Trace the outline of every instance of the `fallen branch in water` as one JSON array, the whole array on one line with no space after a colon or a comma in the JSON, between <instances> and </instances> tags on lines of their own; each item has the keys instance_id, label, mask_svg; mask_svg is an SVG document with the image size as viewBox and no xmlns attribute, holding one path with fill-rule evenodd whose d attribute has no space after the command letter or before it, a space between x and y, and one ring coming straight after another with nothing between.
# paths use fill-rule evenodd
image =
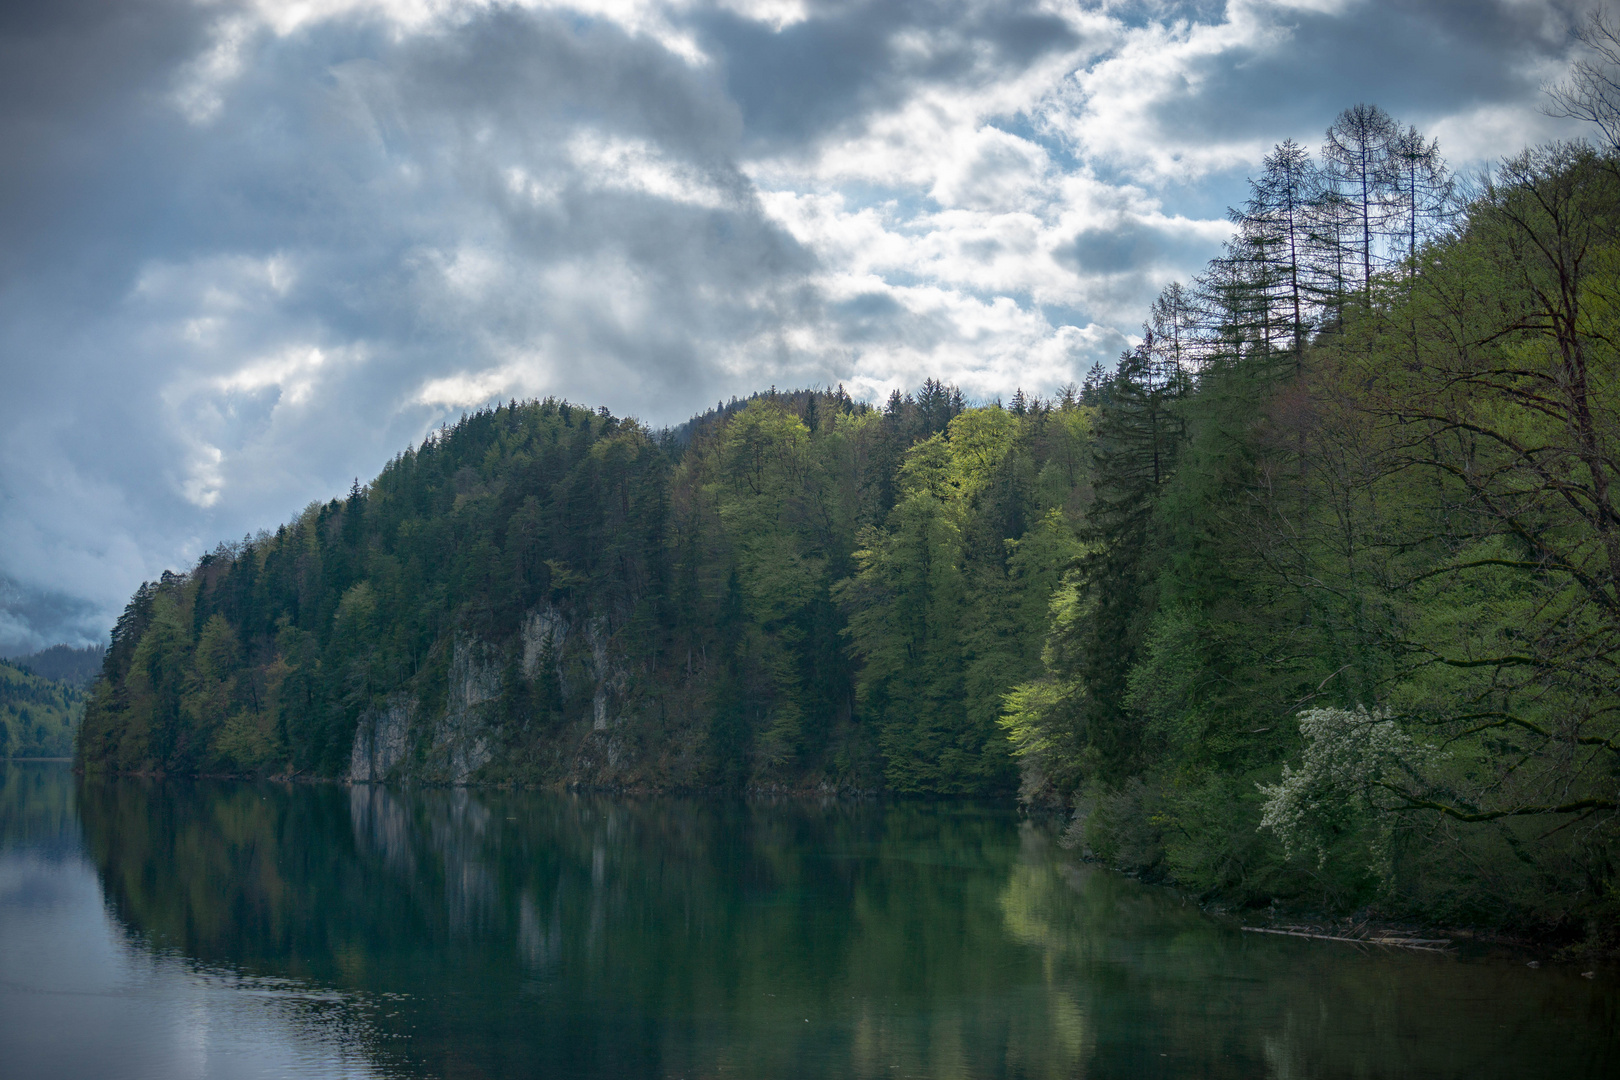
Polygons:
<instances>
[{"instance_id":1,"label":"fallen branch in water","mask_svg":"<svg viewBox=\"0 0 1620 1080\"><path fill-rule=\"evenodd\" d=\"M1405 936L1393 936L1386 934L1374 937L1354 937L1321 933L1300 929L1271 928L1242 926L1243 931L1349 943L1361 945L1370 944L1439 952L1452 948L1452 942L1448 939L1427 939Z\"/></svg>"}]
</instances>

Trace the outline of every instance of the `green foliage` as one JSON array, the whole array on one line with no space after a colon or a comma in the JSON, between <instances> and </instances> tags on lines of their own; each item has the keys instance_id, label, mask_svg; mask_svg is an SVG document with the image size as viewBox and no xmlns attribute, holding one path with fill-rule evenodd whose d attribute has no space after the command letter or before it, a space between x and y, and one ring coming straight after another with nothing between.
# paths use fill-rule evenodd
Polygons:
<instances>
[{"instance_id":1,"label":"green foliage","mask_svg":"<svg viewBox=\"0 0 1620 1080\"><path fill-rule=\"evenodd\" d=\"M190 571L142 587L120 620L79 751L89 770L339 776L349 769L357 728L409 699L430 722L410 734L399 775L425 775L432 733L480 709L495 742L477 778L498 783L606 783L669 787L845 787L968 794L1011 791L1015 771L996 722L1010 686L1037 673L1048 598L1073 552L1090 414L1022 398L1019 415L997 407L968 409L957 391L930 380L915 399L899 394L881 414L837 392L767 393L658 436L632 422L549 399L478 412L395 459L377 478L269 533L218 548ZM475 682L474 704L456 680Z\"/></svg>"},{"instance_id":2,"label":"green foliage","mask_svg":"<svg viewBox=\"0 0 1620 1080\"><path fill-rule=\"evenodd\" d=\"M1013 778L1009 748L997 725L1004 697L1022 679L1038 673L1045 610L1064 566L1079 552L1074 523L1064 514L1073 488L1062 488L1050 496L1059 506L1042 506L1037 478L1043 466L1063 469L1067 463L1049 457L1052 445L1065 451L1076 430L1085 431L1065 410L1027 409L1024 417L995 407L965 410L949 420L945 430L917 443L906 452L899 470L898 501L884 526L865 529L855 556L857 573L838 590L849 620L848 636L862 663L856 685L862 712L879 726L888 783L899 791L971 792L1011 789Z\"/></svg>"},{"instance_id":3,"label":"green foliage","mask_svg":"<svg viewBox=\"0 0 1620 1080\"><path fill-rule=\"evenodd\" d=\"M72 753L74 736L85 709L86 693L82 687L73 683L44 678L19 663L0 661L0 757L65 757Z\"/></svg>"},{"instance_id":4,"label":"green foliage","mask_svg":"<svg viewBox=\"0 0 1620 1080\"><path fill-rule=\"evenodd\" d=\"M1174 363L1157 323L1116 375L1087 383L1099 413L1084 554L1055 595L1043 672L1008 695L1003 723L1023 766L1025 797L1074 809L1070 838L1112 862L1238 903L1276 900L1597 933L1616 913L1620 707L1613 672L1620 653L1620 392L1620 164L1583 146L1555 146L1510 160L1455 225L1419 245L1408 217L1405 261L1362 281L1364 296L1310 302L1305 290L1265 293L1279 281L1331 281L1326 267L1284 263L1275 244L1261 261L1223 260L1202 283L1202 321L1178 329ZM1251 291L1287 298L1287 331L1254 333Z\"/></svg>"}]
</instances>

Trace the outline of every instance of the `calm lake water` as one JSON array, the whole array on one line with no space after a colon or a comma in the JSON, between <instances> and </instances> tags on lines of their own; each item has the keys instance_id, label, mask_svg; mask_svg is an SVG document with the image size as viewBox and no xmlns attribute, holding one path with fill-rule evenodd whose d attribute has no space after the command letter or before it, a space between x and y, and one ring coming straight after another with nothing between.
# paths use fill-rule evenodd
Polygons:
<instances>
[{"instance_id":1,"label":"calm lake water","mask_svg":"<svg viewBox=\"0 0 1620 1080\"><path fill-rule=\"evenodd\" d=\"M1234 933L1163 892L1078 862L1007 809L952 805L741 802L131 780L80 785L62 763L0 763L0 1073L7 1077L785 1077L1612 1077L1620 1074L1620 1001L1614 972L1526 967L1522 959L1358 952L1354 947Z\"/></svg>"}]
</instances>

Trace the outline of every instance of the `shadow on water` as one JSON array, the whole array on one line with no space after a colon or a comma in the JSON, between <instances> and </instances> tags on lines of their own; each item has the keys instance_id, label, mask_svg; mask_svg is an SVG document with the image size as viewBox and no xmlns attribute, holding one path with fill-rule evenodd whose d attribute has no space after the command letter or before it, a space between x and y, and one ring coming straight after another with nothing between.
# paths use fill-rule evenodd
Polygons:
<instances>
[{"instance_id":1,"label":"shadow on water","mask_svg":"<svg viewBox=\"0 0 1620 1080\"><path fill-rule=\"evenodd\" d=\"M109 908L142 948L207 970L326 988L364 1014L364 1053L376 1071L403 1076L757 1077L1396 1076L1599 1076L1615 1074L1619 1012L1613 977L1427 955L1363 955L1345 947L1242 935L1216 925L1171 895L1073 861L1042 830L1004 809L963 805L615 799L580 795L142 781L81 783L61 772L0 788L0 828L82 838Z\"/></svg>"}]
</instances>

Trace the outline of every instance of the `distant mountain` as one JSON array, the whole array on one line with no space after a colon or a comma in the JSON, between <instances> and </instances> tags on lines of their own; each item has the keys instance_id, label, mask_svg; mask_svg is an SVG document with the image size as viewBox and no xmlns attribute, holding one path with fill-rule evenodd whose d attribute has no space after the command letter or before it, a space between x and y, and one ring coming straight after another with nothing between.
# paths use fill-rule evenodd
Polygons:
<instances>
[{"instance_id":1,"label":"distant mountain","mask_svg":"<svg viewBox=\"0 0 1620 1080\"><path fill-rule=\"evenodd\" d=\"M86 688L100 673L106 650L102 645L73 648L66 645L56 645L35 653L13 657L4 662L22 668L45 679L59 681Z\"/></svg>"}]
</instances>

